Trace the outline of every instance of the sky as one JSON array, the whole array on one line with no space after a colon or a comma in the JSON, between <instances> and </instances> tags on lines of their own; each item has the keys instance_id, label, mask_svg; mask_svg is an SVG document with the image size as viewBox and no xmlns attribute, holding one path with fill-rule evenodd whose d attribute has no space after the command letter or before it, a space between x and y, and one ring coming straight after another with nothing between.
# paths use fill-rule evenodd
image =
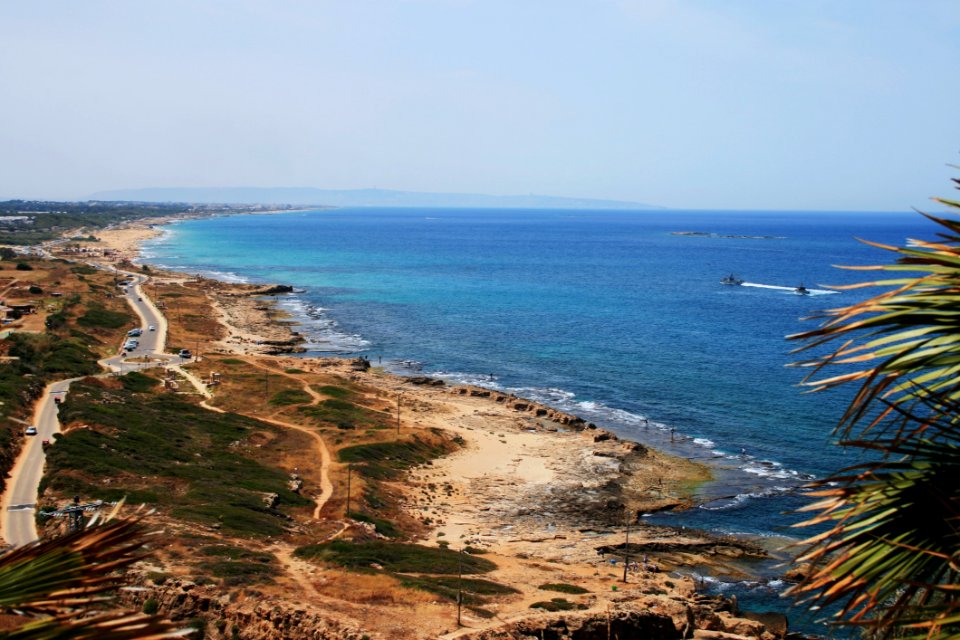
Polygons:
<instances>
[{"instance_id":1,"label":"sky","mask_svg":"<svg viewBox=\"0 0 960 640\"><path fill-rule=\"evenodd\" d=\"M960 164L960 2L953 0L288 0L0 0L0 198L84 199L96 191L137 187L281 186L546 195L627 200L678 208L832 210L903 210L928 207L930 195L951 196L952 164Z\"/></svg>"}]
</instances>

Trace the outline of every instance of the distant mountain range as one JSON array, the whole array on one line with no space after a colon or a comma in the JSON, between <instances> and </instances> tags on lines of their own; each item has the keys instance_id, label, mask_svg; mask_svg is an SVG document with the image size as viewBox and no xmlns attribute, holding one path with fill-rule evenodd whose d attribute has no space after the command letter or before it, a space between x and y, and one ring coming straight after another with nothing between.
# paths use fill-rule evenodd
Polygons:
<instances>
[{"instance_id":1,"label":"distant mountain range","mask_svg":"<svg viewBox=\"0 0 960 640\"><path fill-rule=\"evenodd\" d=\"M103 191L92 194L89 199L101 201L170 202L194 203L333 206L342 207L421 207L454 208L539 208L590 209L658 209L663 208L641 203L624 201L533 195L499 196L478 194L417 192L375 189L335 190L293 187L273 188L246 187L224 188L188 188L162 187Z\"/></svg>"}]
</instances>

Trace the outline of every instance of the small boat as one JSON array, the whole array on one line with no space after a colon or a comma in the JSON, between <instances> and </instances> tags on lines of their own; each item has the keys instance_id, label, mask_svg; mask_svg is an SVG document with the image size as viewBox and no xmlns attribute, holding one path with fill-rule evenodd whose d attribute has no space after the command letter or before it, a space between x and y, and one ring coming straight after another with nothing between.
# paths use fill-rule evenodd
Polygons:
<instances>
[{"instance_id":1,"label":"small boat","mask_svg":"<svg viewBox=\"0 0 960 640\"><path fill-rule=\"evenodd\" d=\"M811 292L801 283L798 287L795 288L794 293L798 295L810 295Z\"/></svg>"},{"instance_id":2,"label":"small boat","mask_svg":"<svg viewBox=\"0 0 960 640\"><path fill-rule=\"evenodd\" d=\"M741 279L736 278L734 274L731 274L721 279L721 284L728 285L733 285L735 286L742 285L744 281Z\"/></svg>"}]
</instances>

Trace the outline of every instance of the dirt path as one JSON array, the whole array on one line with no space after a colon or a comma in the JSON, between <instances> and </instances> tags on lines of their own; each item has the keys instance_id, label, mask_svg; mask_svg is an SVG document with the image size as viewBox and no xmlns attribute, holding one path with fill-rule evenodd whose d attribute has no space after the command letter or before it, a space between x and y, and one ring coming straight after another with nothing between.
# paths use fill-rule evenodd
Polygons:
<instances>
[{"instance_id":1,"label":"dirt path","mask_svg":"<svg viewBox=\"0 0 960 640\"><path fill-rule=\"evenodd\" d=\"M303 426L271 418L255 416L248 416L269 423L288 429L293 429L309 435L315 440L317 449L320 454L321 465L320 469L321 485L321 493L315 499L314 519L320 519L321 510L333 495L333 485L329 478L329 470L331 462L331 457L323 439L316 431ZM206 400L212 399L212 394L204 383L194 375L178 366L170 367L189 381ZM281 374L298 380L303 386L305 391L310 394L313 399L312 404L316 404L322 399L321 395L314 391L306 381L286 372ZM199 404L204 408L221 413L225 413L223 409L209 405L205 400ZM272 368L263 366L253 361L247 361L250 365L275 373L280 373Z\"/></svg>"},{"instance_id":2,"label":"dirt path","mask_svg":"<svg viewBox=\"0 0 960 640\"><path fill-rule=\"evenodd\" d=\"M282 369L277 369L263 364L254 359L245 357L240 359L252 366L268 372L295 380L301 384L304 391L312 397L310 406L316 405L326 397L314 390L307 380L296 374L290 373Z\"/></svg>"},{"instance_id":3,"label":"dirt path","mask_svg":"<svg viewBox=\"0 0 960 640\"><path fill-rule=\"evenodd\" d=\"M320 512L328 500L332 497L333 491L333 486L328 473L331 461L329 452L322 437L312 429L298 425L270 418L260 417L255 417L255 419L266 422L285 428L297 430L310 436L316 441L317 448L320 454L321 462L321 494L315 498L316 506L313 515L313 519L320 519Z\"/></svg>"}]
</instances>

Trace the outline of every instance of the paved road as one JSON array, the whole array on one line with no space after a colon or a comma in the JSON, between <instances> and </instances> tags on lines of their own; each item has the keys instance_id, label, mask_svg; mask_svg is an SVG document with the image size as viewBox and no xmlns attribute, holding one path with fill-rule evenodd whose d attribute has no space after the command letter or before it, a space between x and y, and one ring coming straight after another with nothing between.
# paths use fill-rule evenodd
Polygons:
<instances>
[{"instance_id":1,"label":"paved road","mask_svg":"<svg viewBox=\"0 0 960 640\"><path fill-rule=\"evenodd\" d=\"M42 443L43 439L52 439L52 434L60 431L56 398L63 398L75 379L60 381L48 385L35 410L34 423L38 431L37 436L24 436L27 441L11 472L2 501L2 535L10 545L19 546L38 539L35 521L35 509L45 458ZM144 275L116 272L134 282L127 289L125 297L140 319L143 333L140 337L140 344L132 353L115 356L101 360L100 364L114 372L123 372L169 364L179 364L186 361L178 356L163 353L166 341L167 324L164 317L142 290L142 285L148 279ZM125 360L139 357L149 357L151 362L133 363ZM155 331L148 331L151 325L155 327Z\"/></svg>"},{"instance_id":2,"label":"paved road","mask_svg":"<svg viewBox=\"0 0 960 640\"><path fill-rule=\"evenodd\" d=\"M17 546L36 540L37 536L34 514L40 480L42 476L45 457L42 445L44 439L52 440L52 435L60 431L55 398L63 398L72 380L63 380L49 385L38 404L34 417L34 423L39 433L35 436L26 436L27 442L11 473L7 492L4 496L4 504L6 508L3 534L8 543Z\"/></svg>"},{"instance_id":3,"label":"paved road","mask_svg":"<svg viewBox=\"0 0 960 640\"><path fill-rule=\"evenodd\" d=\"M165 318L145 292L143 286L147 279L144 275L117 272L133 283L126 287L125 298L140 319L140 328L143 333L137 337L139 344L137 348L130 352L121 352L122 345L118 345L118 355L99 361L102 365L114 371L124 372L157 366L158 362L180 364L187 361L177 356L163 353L166 341L167 325ZM148 357L153 361L138 363L129 361L141 357ZM150 330L151 325L155 330Z\"/></svg>"}]
</instances>

